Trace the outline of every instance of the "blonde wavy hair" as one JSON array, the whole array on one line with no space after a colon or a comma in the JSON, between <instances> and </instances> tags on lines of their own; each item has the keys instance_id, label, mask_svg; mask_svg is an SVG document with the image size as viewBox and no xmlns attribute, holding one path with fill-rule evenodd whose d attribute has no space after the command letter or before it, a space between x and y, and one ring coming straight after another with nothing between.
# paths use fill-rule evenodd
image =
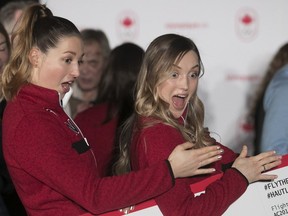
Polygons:
<instances>
[{"instance_id":1,"label":"blonde wavy hair","mask_svg":"<svg viewBox=\"0 0 288 216\"><path fill-rule=\"evenodd\" d=\"M31 68L32 66L29 60L29 54L32 48L35 47L39 48L42 53L47 53L48 49L56 47L58 42L62 37L77 36L81 38L80 32L73 23L66 19L59 17L53 16L52 12L44 5L35 3L25 9L19 21L17 22L15 30L13 31L11 39L12 43L12 50L10 59L5 68L2 77L0 85L2 89L0 93L1 98L4 98L9 101L15 97L22 86L30 82L31 82Z\"/></svg>"},{"instance_id":2,"label":"blonde wavy hair","mask_svg":"<svg viewBox=\"0 0 288 216\"><path fill-rule=\"evenodd\" d=\"M130 171L130 144L134 133L146 127L149 127L159 122L163 122L166 124L178 129L182 134L185 140L195 143L195 149L214 144L215 140L210 137L208 129L204 127L204 107L202 102L198 97L196 92L192 97L188 104L185 125L180 125L169 110L169 105L158 96L157 87L169 77L169 72L173 66L178 64L187 52L192 51L197 54L200 67L199 77L203 76L204 70L200 55L197 47L191 39L177 34L165 34L155 39L147 48L137 81L136 86L135 112L133 116L128 119L123 127L122 134L120 138L120 155L118 160L114 167L114 173L119 174L125 173ZM138 121L139 116L152 117L157 120L147 123Z\"/></svg>"}]
</instances>

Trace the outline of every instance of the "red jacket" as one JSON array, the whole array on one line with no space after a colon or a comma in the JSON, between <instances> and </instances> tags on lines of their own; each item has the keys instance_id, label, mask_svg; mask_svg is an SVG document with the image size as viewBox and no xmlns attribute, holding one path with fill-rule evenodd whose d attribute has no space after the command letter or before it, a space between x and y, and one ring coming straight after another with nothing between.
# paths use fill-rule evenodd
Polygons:
<instances>
[{"instance_id":1,"label":"red jacket","mask_svg":"<svg viewBox=\"0 0 288 216\"><path fill-rule=\"evenodd\" d=\"M114 142L117 124L117 116L108 122L104 124L102 123L106 118L108 108L108 104L104 103L102 104L96 105L76 115L74 120L76 124L80 127L85 137L88 139L91 146L95 153L97 160L98 170L101 177L107 176L108 165L109 166L112 159L113 154Z\"/></svg>"},{"instance_id":2,"label":"red jacket","mask_svg":"<svg viewBox=\"0 0 288 216\"><path fill-rule=\"evenodd\" d=\"M149 199L166 191L172 187L173 183L168 163L164 160L156 165L139 172L134 172L129 175L115 177L99 178L97 167L97 157L81 136L81 132L65 113L59 103L59 97L56 91L29 84L21 88L16 98L8 103L4 113L3 124L3 149L8 168L17 191L27 211L30 216L67 216L80 215L86 212L98 214L117 209Z\"/></svg>"},{"instance_id":3,"label":"red jacket","mask_svg":"<svg viewBox=\"0 0 288 216\"><path fill-rule=\"evenodd\" d=\"M155 200L163 214L166 216L218 216L222 215L229 206L231 204L244 193L248 185L246 178L238 171L230 167L237 156L236 154L226 147L221 145L224 150L223 158L211 166L216 168L215 174L224 172L223 177L207 187L205 194L195 197L190 188L190 185L203 179L211 175L198 176L187 178L176 179L175 187L162 195L155 198ZM170 126L160 123L144 129L135 135L131 148L132 168L134 170L142 169L157 163L167 157L171 151L176 145L184 142L182 134L176 129ZM147 121L146 117L141 119Z\"/></svg>"}]
</instances>

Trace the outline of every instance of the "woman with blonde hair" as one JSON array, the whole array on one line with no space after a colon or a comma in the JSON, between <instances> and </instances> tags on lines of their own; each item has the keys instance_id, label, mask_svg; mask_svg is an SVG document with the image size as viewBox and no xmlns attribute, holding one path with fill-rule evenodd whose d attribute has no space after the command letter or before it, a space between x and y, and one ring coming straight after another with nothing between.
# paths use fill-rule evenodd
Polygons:
<instances>
[{"instance_id":1,"label":"woman with blonde hair","mask_svg":"<svg viewBox=\"0 0 288 216\"><path fill-rule=\"evenodd\" d=\"M219 160L212 164L207 166L216 170L211 174L177 179L175 185L171 190L156 197L155 200L164 216L175 215L187 216L194 215L221 216L229 206L244 193L249 183L261 180L273 180L278 176L261 173L281 164L281 156L276 155L274 151L266 152L253 157L247 157L247 146L243 146L240 156L211 137L208 128L204 127L204 107L197 94L198 81L203 74L203 67L198 48L191 39L175 34L167 34L157 37L147 48L137 82L136 92L135 113L126 123L122 133L121 148L121 155L114 168L116 175L146 168L166 158L169 152L179 144L186 141L194 143L194 149L201 149L209 146L220 145L224 151ZM215 174L223 174L220 180L216 181L208 186L204 195L196 196L191 192L190 185L209 177Z\"/></svg>"}]
</instances>

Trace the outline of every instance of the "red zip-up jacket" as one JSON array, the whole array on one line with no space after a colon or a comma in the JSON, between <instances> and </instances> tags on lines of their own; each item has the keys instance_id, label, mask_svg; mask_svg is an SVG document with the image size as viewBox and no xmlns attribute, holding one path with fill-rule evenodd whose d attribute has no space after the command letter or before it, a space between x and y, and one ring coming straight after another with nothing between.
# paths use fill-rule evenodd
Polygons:
<instances>
[{"instance_id":1,"label":"red zip-up jacket","mask_svg":"<svg viewBox=\"0 0 288 216\"><path fill-rule=\"evenodd\" d=\"M17 191L27 211L29 216L67 216L80 215L84 213L98 214L117 209L141 202L167 191L173 186L174 180L169 162L164 160L147 169L127 175L116 177L99 178L97 167L97 159L94 153L82 136L81 132L69 117L64 112L59 102L58 92L31 84L27 84L21 89L16 97L8 103L4 113L3 124L3 149L8 168Z\"/></svg>"},{"instance_id":2,"label":"red zip-up jacket","mask_svg":"<svg viewBox=\"0 0 288 216\"><path fill-rule=\"evenodd\" d=\"M74 120L76 124L80 127L85 137L88 139L92 149L94 150L97 158L98 170L101 177L107 176L109 170L109 166L112 160L113 155L114 143L118 119L115 115L110 121L103 124L103 122L106 118L107 113L108 109L108 103L101 103L103 104L98 104L91 107L77 114Z\"/></svg>"},{"instance_id":3,"label":"red zip-up jacket","mask_svg":"<svg viewBox=\"0 0 288 216\"><path fill-rule=\"evenodd\" d=\"M223 158L210 166L217 170L213 174L176 179L175 186L167 192L155 198L155 200L164 216L221 216L231 204L244 193L248 185L247 179L237 170L230 167L238 155L228 148L218 143L224 151ZM167 157L171 151L176 145L184 142L184 138L178 129L172 127L158 122L157 124L143 129L134 135L131 150L132 169L135 170L142 169L157 163ZM190 185L200 181L211 176L220 173L224 173L221 179L214 182L207 187L205 194L194 197L194 195L191 191ZM140 121L153 121L153 118L148 118L142 117Z\"/></svg>"}]
</instances>

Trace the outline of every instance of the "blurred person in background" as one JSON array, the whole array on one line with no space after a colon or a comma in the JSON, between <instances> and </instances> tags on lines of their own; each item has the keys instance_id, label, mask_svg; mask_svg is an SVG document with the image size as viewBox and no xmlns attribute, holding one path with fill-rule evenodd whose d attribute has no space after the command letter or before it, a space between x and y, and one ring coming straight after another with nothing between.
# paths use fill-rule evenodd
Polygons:
<instances>
[{"instance_id":1,"label":"blurred person in background","mask_svg":"<svg viewBox=\"0 0 288 216\"><path fill-rule=\"evenodd\" d=\"M137 45L132 43L125 43L116 47L112 50L108 60L107 67L102 76L99 86L98 96L94 106L80 113L75 117L75 121L89 141L91 145L95 149L98 167L101 176L110 175L110 164L112 164L113 150L117 151L119 131L118 130L124 121L130 116L133 111L134 97L134 87L140 67L144 53L143 49Z\"/></svg>"},{"instance_id":2,"label":"blurred person in background","mask_svg":"<svg viewBox=\"0 0 288 216\"><path fill-rule=\"evenodd\" d=\"M22 216L26 215L24 208L17 194L7 168L2 149L2 119L4 110L6 106L6 100L3 98L1 98L0 103L0 160L0 216ZM3 25L0 22L0 74L2 75L4 68L9 59L11 51L11 48L9 36Z\"/></svg>"},{"instance_id":3,"label":"blurred person in background","mask_svg":"<svg viewBox=\"0 0 288 216\"><path fill-rule=\"evenodd\" d=\"M106 35L102 30L90 29L83 29L81 33L84 43L84 52L83 63L80 67L80 74L72 88L72 95L68 101L68 103L65 107L65 111L73 118L77 115L76 114L92 106L97 98L99 89L98 86L102 75L107 65L108 57L110 53L110 47L108 39Z\"/></svg>"},{"instance_id":4,"label":"blurred person in background","mask_svg":"<svg viewBox=\"0 0 288 216\"><path fill-rule=\"evenodd\" d=\"M265 151L274 149L279 154L288 154L288 78L288 43L284 43L278 50L271 60L269 65L255 94L251 108L248 114L248 120L253 125L254 131L254 138L255 154Z\"/></svg>"},{"instance_id":5,"label":"blurred person in background","mask_svg":"<svg viewBox=\"0 0 288 216\"><path fill-rule=\"evenodd\" d=\"M2 120L4 109L6 105L6 101L5 99L1 99L0 104L0 122L1 120L0 129L0 145L1 143L0 150L0 193L1 191L0 198L0 215L3 216L9 216L8 211L2 195L5 191L7 187L7 182L11 182L4 158L3 152L2 149ZM10 54L10 46L9 37L3 25L0 22L0 71L1 77L5 65L8 61ZM8 186L10 189L10 184L9 186Z\"/></svg>"},{"instance_id":6,"label":"blurred person in background","mask_svg":"<svg viewBox=\"0 0 288 216\"><path fill-rule=\"evenodd\" d=\"M39 1L12 1L8 2L1 8L0 13L0 21L3 25L7 32L9 36L10 38L12 33L12 32L18 20L22 14L23 10L28 6L33 3L38 2Z\"/></svg>"},{"instance_id":7,"label":"blurred person in background","mask_svg":"<svg viewBox=\"0 0 288 216\"><path fill-rule=\"evenodd\" d=\"M2 74L5 64L8 62L11 50L10 41L8 34L6 30L2 24L0 22L0 73Z\"/></svg>"}]
</instances>

